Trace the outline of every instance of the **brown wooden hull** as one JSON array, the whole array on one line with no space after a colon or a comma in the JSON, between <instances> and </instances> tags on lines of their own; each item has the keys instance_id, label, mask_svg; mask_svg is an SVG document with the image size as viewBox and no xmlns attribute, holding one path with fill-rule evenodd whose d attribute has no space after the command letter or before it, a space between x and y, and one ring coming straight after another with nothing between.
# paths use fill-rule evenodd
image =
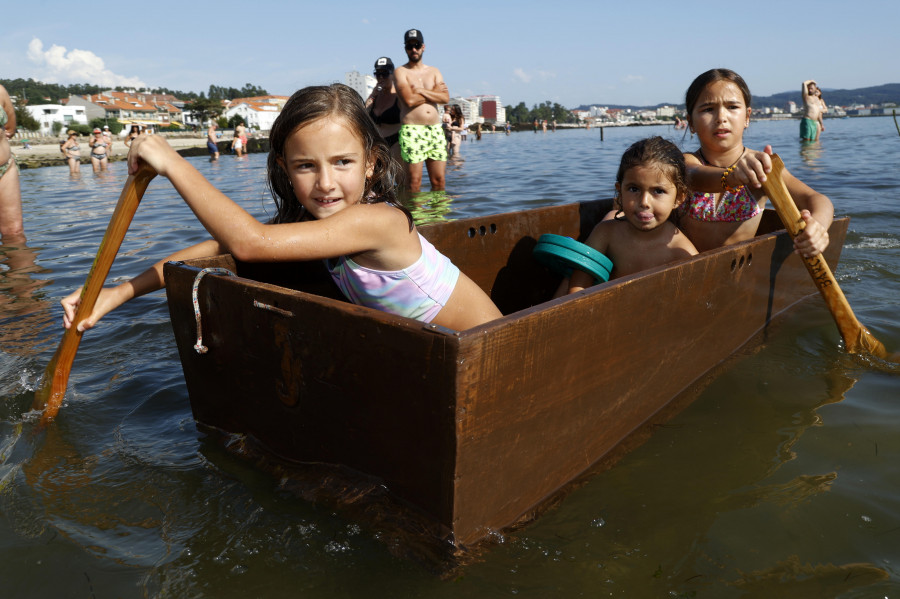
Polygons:
<instances>
[{"instance_id":1,"label":"brown wooden hull","mask_svg":"<svg viewBox=\"0 0 900 599\"><path fill-rule=\"evenodd\" d=\"M548 301L560 279L535 262L531 251L541 233L554 233L583 239L611 203L596 201L423 226L420 231L493 297L505 317L468 331L457 332L349 304L342 299L319 264L243 265L227 255L165 266L170 311L194 415L199 422L227 431L252 436L268 451L286 460L342 465L383 481L393 495L416 507L443 528L454 545L462 548L514 523L611 452L679 394L767 327L773 317L817 292L786 234L761 234L753 240L708 252L686 261L609 282L565 298ZM190 290L200 267L229 267L238 277L207 276L199 294L206 354L195 353L196 328ZM848 224L846 217L834 222L826 261L836 267ZM760 231L781 228L774 214L766 212Z\"/></svg>"}]
</instances>

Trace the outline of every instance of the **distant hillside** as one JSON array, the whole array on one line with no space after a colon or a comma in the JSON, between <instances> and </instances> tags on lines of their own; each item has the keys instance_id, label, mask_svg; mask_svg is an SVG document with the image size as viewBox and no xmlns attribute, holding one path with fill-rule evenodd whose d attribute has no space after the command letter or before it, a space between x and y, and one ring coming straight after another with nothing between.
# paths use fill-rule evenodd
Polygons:
<instances>
[{"instance_id":1,"label":"distant hillside","mask_svg":"<svg viewBox=\"0 0 900 599\"><path fill-rule=\"evenodd\" d=\"M900 105L900 83L892 83L878 86L848 90L823 88L823 97L829 106L833 105L846 106L857 103L866 105L892 102ZM799 105L803 102L800 93L800 82L796 90L777 93L769 96L754 96L753 101L753 108L773 107L784 108L791 99ZM592 106L605 106L618 109L654 109L666 105L684 108L684 104L663 103L651 106L618 105L599 103ZM591 105L581 105L573 110L588 110Z\"/></svg>"},{"instance_id":2,"label":"distant hillside","mask_svg":"<svg viewBox=\"0 0 900 599\"><path fill-rule=\"evenodd\" d=\"M891 102L900 105L900 83L893 83L877 86L850 90L822 88L822 95L828 105L848 106L853 104L876 105ZM764 97L754 97L753 102L754 107L784 107L791 99L799 105L802 101L799 83L797 89L790 92L784 92Z\"/></svg>"}]
</instances>

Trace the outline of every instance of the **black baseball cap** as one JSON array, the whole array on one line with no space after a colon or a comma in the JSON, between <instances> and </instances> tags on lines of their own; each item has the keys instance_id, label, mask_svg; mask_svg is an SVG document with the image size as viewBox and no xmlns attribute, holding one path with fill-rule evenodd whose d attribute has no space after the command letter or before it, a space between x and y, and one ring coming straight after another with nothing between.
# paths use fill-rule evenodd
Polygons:
<instances>
[{"instance_id":1,"label":"black baseball cap","mask_svg":"<svg viewBox=\"0 0 900 599\"><path fill-rule=\"evenodd\" d=\"M406 31L404 35L404 44L412 42L418 42L424 45L424 38L420 30L415 29L411 29Z\"/></svg>"},{"instance_id":2,"label":"black baseball cap","mask_svg":"<svg viewBox=\"0 0 900 599\"><path fill-rule=\"evenodd\" d=\"M386 71L393 72L395 68L393 63L391 59L387 57L380 57L375 61L374 66L374 71Z\"/></svg>"}]
</instances>

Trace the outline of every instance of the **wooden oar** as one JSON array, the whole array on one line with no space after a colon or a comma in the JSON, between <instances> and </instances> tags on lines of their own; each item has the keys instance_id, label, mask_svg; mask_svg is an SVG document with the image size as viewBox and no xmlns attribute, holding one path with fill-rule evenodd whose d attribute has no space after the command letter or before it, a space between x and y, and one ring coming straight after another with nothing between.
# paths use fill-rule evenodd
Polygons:
<instances>
[{"instance_id":1,"label":"wooden oar","mask_svg":"<svg viewBox=\"0 0 900 599\"><path fill-rule=\"evenodd\" d=\"M32 408L36 410L44 409L40 424L45 425L56 416L64 397L71 368L83 333L77 330L78 323L91 314L112 264L148 184L156 174L153 170L147 167L143 167L136 175L131 175L127 179L82 291L81 300L77 308L71 327L65 331L59 347L45 370L41 387L36 392Z\"/></svg>"},{"instance_id":2,"label":"wooden oar","mask_svg":"<svg viewBox=\"0 0 900 599\"><path fill-rule=\"evenodd\" d=\"M881 358L888 358L887 352L882 343L873 336L857 319L822 254L809 258L801 256L814 282L824 299L836 323L849 353L860 353L865 352ZM775 209L792 239L802 232L806 225L786 186L782 177L784 163L777 154L772 156L773 167L762 187ZM889 359L897 361L896 357L892 355Z\"/></svg>"}]
</instances>

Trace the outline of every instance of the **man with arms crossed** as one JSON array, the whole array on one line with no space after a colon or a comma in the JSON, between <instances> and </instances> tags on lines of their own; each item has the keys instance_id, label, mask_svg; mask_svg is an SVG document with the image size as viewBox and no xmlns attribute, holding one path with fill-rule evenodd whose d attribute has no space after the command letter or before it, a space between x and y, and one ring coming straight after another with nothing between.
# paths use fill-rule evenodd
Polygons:
<instances>
[{"instance_id":1,"label":"man with arms crossed","mask_svg":"<svg viewBox=\"0 0 900 599\"><path fill-rule=\"evenodd\" d=\"M448 89L439 70L421 63L425 48L421 31L412 29L403 34L408 63L395 69L394 75L397 91L401 101L401 118L400 141L401 155L407 167L410 192L419 192L421 188L422 166L424 161L430 179L432 191L443 190L445 186L445 173L447 156L446 141L441 124L441 117L437 107L449 101Z\"/></svg>"}]
</instances>

